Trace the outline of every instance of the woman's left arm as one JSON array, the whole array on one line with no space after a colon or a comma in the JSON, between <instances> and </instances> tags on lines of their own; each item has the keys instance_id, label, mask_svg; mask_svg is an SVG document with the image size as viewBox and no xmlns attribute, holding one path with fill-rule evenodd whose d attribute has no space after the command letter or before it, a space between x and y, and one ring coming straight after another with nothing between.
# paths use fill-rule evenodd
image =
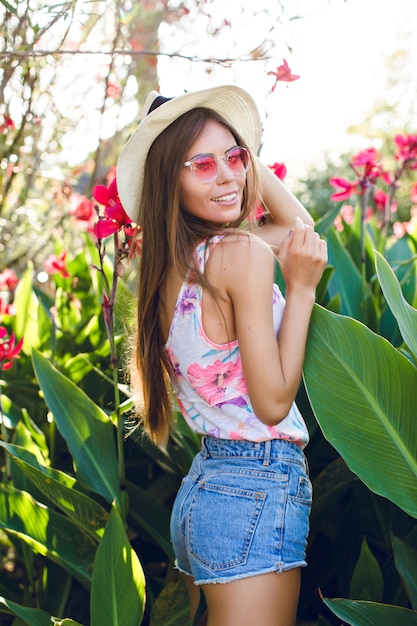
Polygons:
<instances>
[{"instance_id":1,"label":"woman's left arm","mask_svg":"<svg viewBox=\"0 0 417 626\"><path fill-rule=\"evenodd\" d=\"M263 201L268 211L266 223L258 228L254 229L254 233L265 241L277 252L281 244L294 224L294 220L298 216L305 225L314 226L314 221L306 209L277 176L273 173L269 167L257 159L257 164L260 176L261 184L261 192Z\"/></svg>"}]
</instances>

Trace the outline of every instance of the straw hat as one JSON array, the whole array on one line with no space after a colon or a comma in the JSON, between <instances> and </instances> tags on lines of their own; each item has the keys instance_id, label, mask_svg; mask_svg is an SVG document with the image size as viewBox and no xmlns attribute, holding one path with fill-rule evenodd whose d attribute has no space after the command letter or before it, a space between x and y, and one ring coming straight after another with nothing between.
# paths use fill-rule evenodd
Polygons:
<instances>
[{"instance_id":1,"label":"straw hat","mask_svg":"<svg viewBox=\"0 0 417 626\"><path fill-rule=\"evenodd\" d=\"M145 164L150 147L156 138L173 122L183 114L197 107L204 107L212 109L219 113L242 137L250 148L256 153L259 147L261 138L261 119L253 98L244 90L235 86L221 86L185 94L171 99L162 97L155 91L151 92L145 102L141 122L130 138L120 154L116 168L116 176L119 196L124 209L131 219L136 222L138 218L138 213L141 199Z\"/></svg>"}]
</instances>

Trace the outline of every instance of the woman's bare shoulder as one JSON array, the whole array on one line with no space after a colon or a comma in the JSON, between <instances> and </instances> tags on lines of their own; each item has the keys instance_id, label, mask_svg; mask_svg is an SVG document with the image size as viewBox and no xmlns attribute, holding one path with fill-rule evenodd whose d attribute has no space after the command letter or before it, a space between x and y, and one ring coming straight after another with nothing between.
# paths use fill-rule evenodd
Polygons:
<instances>
[{"instance_id":1,"label":"woman's bare shoulder","mask_svg":"<svg viewBox=\"0 0 417 626\"><path fill-rule=\"evenodd\" d=\"M246 259L251 262L257 258L273 258L273 253L270 246L262 238L251 232L245 231L233 231L223 237L216 248L218 248L220 254L231 261L242 261Z\"/></svg>"},{"instance_id":2,"label":"woman's bare shoulder","mask_svg":"<svg viewBox=\"0 0 417 626\"><path fill-rule=\"evenodd\" d=\"M245 285L252 285L254 281L265 279L270 281L273 274L274 260L274 255L269 245L252 233L244 231L229 233L217 244L211 254L208 269L213 283L224 289L228 294Z\"/></svg>"}]
</instances>

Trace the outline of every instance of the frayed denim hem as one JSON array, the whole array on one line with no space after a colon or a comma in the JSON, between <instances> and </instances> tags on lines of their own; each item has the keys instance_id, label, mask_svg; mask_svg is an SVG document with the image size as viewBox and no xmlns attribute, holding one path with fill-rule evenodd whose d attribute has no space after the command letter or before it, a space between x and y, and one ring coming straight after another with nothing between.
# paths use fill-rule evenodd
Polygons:
<instances>
[{"instance_id":1,"label":"frayed denim hem","mask_svg":"<svg viewBox=\"0 0 417 626\"><path fill-rule=\"evenodd\" d=\"M183 574L188 575L194 578L194 583L196 586L212 584L226 584L238 580L270 573L275 573L279 574L289 570L307 566L306 561L302 561L288 564L279 563L275 566L258 571L253 572L243 573L233 576L199 580L195 580L192 573L185 570L179 566L175 560L174 564L174 568Z\"/></svg>"}]
</instances>

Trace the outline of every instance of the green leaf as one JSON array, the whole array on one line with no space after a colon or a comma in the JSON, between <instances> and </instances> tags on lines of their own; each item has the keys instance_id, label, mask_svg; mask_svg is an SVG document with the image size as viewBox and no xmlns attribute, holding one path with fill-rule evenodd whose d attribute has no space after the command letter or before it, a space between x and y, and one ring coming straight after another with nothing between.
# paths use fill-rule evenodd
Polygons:
<instances>
[{"instance_id":1,"label":"green leaf","mask_svg":"<svg viewBox=\"0 0 417 626\"><path fill-rule=\"evenodd\" d=\"M409 545L397 537L393 537L393 547L396 567L403 581L408 593L412 605L415 610L417 610L417 551Z\"/></svg>"},{"instance_id":2,"label":"green leaf","mask_svg":"<svg viewBox=\"0 0 417 626\"><path fill-rule=\"evenodd\" d=\"M115 499L120 502L121 496L118 475L118 465L114 433L114 429L107 415L81 390L71 381L54 368L40 352L33 350L33 356L34 368L47 405L52 412L58 428L64 438L73 457L78 475L84 484L93 491L99 494L110 503Z\"/></svg>"},{"instance_id":3,"label":"green leaf","mask_svg":"<svg viewBox=\"0 0 417 626\"><path fill-rule=\"evenodd\" d=\"M8 608L13 614L21 619L30 626L51 626L53 622L50 616L44 610L22 606L3 597L0 597L0 604Z\"/></svg>"},{"instance_id":4,"label":"green leaf","mask_svg":"<svg viewBox=\"0 0 417 626\"><path fill-rule=\"evenodd\" d=\"M319 218L315 223L314 229L321 235L325 234L333 227L334 221L340 212L340 206L341 205L337 204L329 211L324 215Z\"/></svg>"},{"instance_id":5,"label":"green leaf","mask_svg":"<svg viewBox=\"0 0 417 626\"><path fill-rule=\"evenodd\" d=\"M91 593L91 626L138 626L141 622L143 616L145 601L145 579L141 565L135 552L128 541L122 519L116 507L112 506L108 521L103 538L98 549L94 566Z\"/></svg>"},{"instance_id":6,"label":"green leaf","mask_svg":"<svg viewBox=\"0 0 417 626\"><path fill-rule=\"evenodd\" d=\"M362 543L360 555L355 567L351 581L350 592L350 597L360 600L371 600L379 602L382 598L384 582L380 568L376 559L369 548L365 538Z\"/></svg>"},{"instance_id":7,"label":"green leaf","mask_svg":"<svg viewBox=\"0 0 417 626\"><path fill-rule=\"evenodd\" d=\"M145 490L131 482L127 482L127 490L130 505L129 512L129 517L134 525L146 531L165 552L170 560L174 560L174 555L172 545L169 540L170 509L160 502L149 490Z\"/></svg>"},{"instance_id":8,"label":"green leaf","mask_svg":"<svg viewBox=\"0 0 417 626\"><path fill-rule=\"evenodd\" d=\"M16 15L17 15L17 8L13 6L6 0L1 0L1 4L9 11Z\"/></svg>"},{"instance_id":9,"label":"green leaf","mask_svg":"<svg viewBox=\"0 0 417 626\"><path fill-rule=\"evenodd\" d=\"M304 377L307 393L316 418L326 438L337 450L354 473L374 492L388 498L412 516L417 517L417 421L415 417L415 391L417 387L417 370L410 361L383 338L375 334L358 321L332 313L315 304L311 320L304 366ZM390 472L381 472L381 457Z\"/></svg>"},{"instance_id":10,"label":"green leaf","mask_svg":"<svg viewBox=\"0 0 417 626\"><path fill-rule=\"evenodd\" d=\"M330 229L328 233L328 247L329 265L334 266L335 270L330 282L329 289L329 294L332 299L338 292L340 293L342 302L342 314L351 316L356 319L363 319L363 280L354 262L341 241L340 237L335 229Z\"/></svg>"},{"instance_id":11,"label":"green leaf","mask_svg":"<svg viewBox=\"0 0 417 626\"><path fill-rule=\"evenodd\" d=\"M417 626L417 613L402 607L375 603L364 601L360 601L341 599L324 599L324 603L331 609L336 616L345 621L352 626Z\"/></svg>"},{"instance_id":12,"label":"green leaf","mask_svg":"<svg viewBox=\"0 0 417 626\"><path fill-rule=\"evenodd\" d=\"M417 359L417 310L412 307L405 299L402 293L400 284L393 271L382 255L376 252L376 265L378 277L384 295L392 312L397 320L403 340Z\"/></svg>"},{"instance_id":13,"label":"green leaf","mask_svg":"<svg viewBox=\"0 0 417 626\"><path fill-rule=\"evenodd\" d=\"M189 596L185 584L181 578L169 581L163 588L152 606L150 621L150 626L191 626Z\"/></svg>"},{"instance_id":14,"label":"green leaf","mask_svg":"<svg viewBox=\"0 0 417 626\"><path fill-rule=\"evenodd\" d=\"M16 289L14 300L14 304L16 308L16 315L14 319L14 327L17 338L20 339L24 336L23 352L29 355L31 348L39 346L39 341L37 320L38 302L32 287L33 269L31 265L29 265L18 285Z\"/></svg>"},{"instance_id":15,"label":"green leaf","mask_svg":"<svg viewBox=\"0 0 417 626\"><path fill-rule=\"evenodd\" d=\"M91 536L84 533L70 520L64 516L35 501L28 493L20 491L9 485L0 484L0 527L8 533L19 538L35 552L47 557L62 567L87 587L91 581L91 571L97 545Z\"/></svg>"},{"instance_id":16,"label":"green leaf","mask_svg":"<svg viewBox=\"0 0 417 626\"><path fill-rule=\"evenodd\" d=\"M57 620L53 618L53 625L56 626L83 626L83 625L69 618L66 618L61 620Z\"/></svg>"},{"instance_id":17,"label":"green leaf","mask_svg":"<svg viewBox=\"0 0 417 626\"><path fill-rule=\"evenodd\" d=\"M15 462L38 489L52 502L64 512L85 531L92 535L97 541L103 530L108 516L106 510L99 504L88 496L76 490L76 480L64 472L46 466L40 463L34 454L17 445L9 444L0 441L0 446L4 447Z\"/></svg>"}]
</instances>

